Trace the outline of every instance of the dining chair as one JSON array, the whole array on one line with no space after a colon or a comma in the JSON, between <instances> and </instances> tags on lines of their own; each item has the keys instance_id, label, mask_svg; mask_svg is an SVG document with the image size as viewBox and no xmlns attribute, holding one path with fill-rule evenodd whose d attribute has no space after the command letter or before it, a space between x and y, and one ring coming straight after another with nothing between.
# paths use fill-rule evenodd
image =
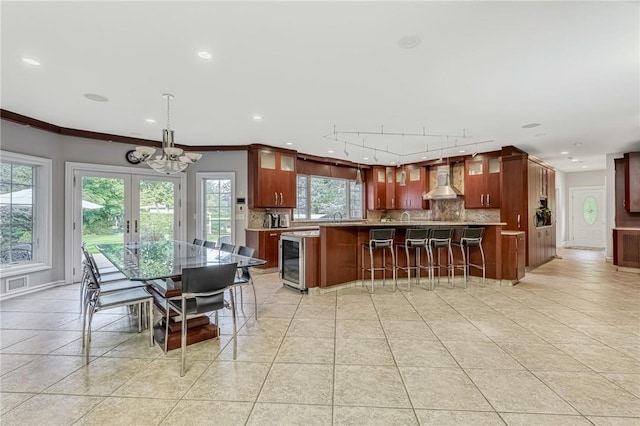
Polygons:
<instances>
[{"instance_id":1,"label":"dining chair","mask_svg":"<svg viewBox=\"0 0 640 426\"><path fill-rule=\"evenodd\" d=\"M203 245L204 247L209 248L215 249L216 247L216 242L214 241L210 241L206 240Z\"/></svg>"},{"instance_id":2,"label":"dining chair","mask_svg":"<svg viewBox=\"0 0 640 426\"><path fill-rule=\"evenodd\" d=\"M219 248L220 250L225 252L232 253L235 251L235 245L233 244L226 243L222 243Z\"/></svg>"},{"instance_id":3,"label":"dining chair","mask_svg":"<svg viewBox=\"0 0 640 426\"><path fill-rule=\"evenodd\" d=\"M126 276L119 271L116 267L109 262L109 266L104 266L100 267L94 260L94 265L100 275L102 282L115 281L123 279L126 279ZM86 247L86 242L81 243L81 250L84 252L89 250Z\"/></svg>"},{"instance_id":4,"label":"dining chair","mask_svg":"<svg viewBox=\"0 0 640 426\"><path fill-rule=\"evenodd\" d=\"M92 337L91 332L92 320L95 313L103 310L121 307L137 306L138 332L142 332L142 317L144 313L143 305L147 305L146 314L148 322L150 345L152 348L154 343L153 320L153 311L154 297L144 288L140 287L104 294L102 293L100 278L92 268L89 268L90 286L88 286L87 305L82 318L82 345L86 352L86 359L88 363L89 358L91 341Z\"/></svg>"},{"instance_id":5,"label":"dining chair","mask_svg":"<svg viewBox=\"0 0 640 426\"><path fill-rule=\"evenodd\" d=\"M195 237L192 244L195 245L202 246L204 242L204 240L196 238Z\"/></svg>"},{"instance_id":6,"label":"dining chair","mask_svg":"<svg viewBox=\"0 0 640 426\"><path fill-rule=\"evenodd\" d=\"M240 307L242 310L244 306L243 299L243 286L247 285L251 285L253 290L254 298L254 304L255 318L257 321L257 299L255 287L250 271L250 266L241 266L238 270L240 275L237 275L234 282L235 286L240 288ZM251 247L239 246L237 254L241 256L245 256L251 258L256 250Z\"/></svg>"},{"instance_id":7,"label":"dining chair","mask_svg":"<svg viewBox=\"0 0 640 426\"><path fill-rule=\"evenodd\" d=\"M218 326L218 310L225 308L224 292L233 287L236 274L237 263L200 267L188 268L183 269L181 281L182 293L179 300L168 300L165 322L165 351L168 339L169 321L169 313L171 309L180 316L181 324L181 368L180 377L184 376L185 372L187 337L187 316L215 311L215 319ZM237 343L236 338L237 324L233 291L230 291L230 302L233 319L233 359L236 359ZM218 327L218 336L221 331Z\"/></svg>"},{"instance_id":8,"label":"dining chair","mask_svg":"<svg viewBox=\"0 0 640 426\"><path fill-rule=\"evenodd\" d=\"M134 288L146 287L145 281L133 281L126 279L123 273L121 279L104 281L97 265L94 257L83 244L81 247L84 260L83 274L80 285L80 309L83 314L86 310L86 306L89 300L88 297L89 292L94 291L95 287L91 278L91 270L95 274L100 283L100 288L101 294L106 294L118 291L126 290Z\"/></svg>"}]
</instances>

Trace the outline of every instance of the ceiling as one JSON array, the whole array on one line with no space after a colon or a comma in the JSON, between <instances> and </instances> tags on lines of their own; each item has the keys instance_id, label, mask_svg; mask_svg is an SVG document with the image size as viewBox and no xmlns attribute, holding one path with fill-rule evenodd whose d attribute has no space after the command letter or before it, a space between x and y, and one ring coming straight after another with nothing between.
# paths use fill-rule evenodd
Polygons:
<instances>
[{"instance_id":1,"label":"ceiling","mask_svg":"<svg viewBox=\"0 0 640 426\"><path fill-rule=\"evenodd\" d=\"M2 108L63 127L158 140L167 120L164 93L172 93L171 128L176 131L176 143L190 146L264 144L295 149L303 153L372 164L374 153L379 163L408 162L458 155L460 150L485 152L512 144L566 172L605 169L605 154L640 150L639 2L83 2L1 2ZM84 94L97 94L108 98L107 103L88 100ZM401 40L409 41L420 40L416 47L403 48ZM204 49L214 56L206 61L196 55ZM39 66L23 63L24 56L38 60ZM384 131L398 135L364 134ZM541 124L531 129L521 126L533 123Z\"/></svg>"}]
</instances>

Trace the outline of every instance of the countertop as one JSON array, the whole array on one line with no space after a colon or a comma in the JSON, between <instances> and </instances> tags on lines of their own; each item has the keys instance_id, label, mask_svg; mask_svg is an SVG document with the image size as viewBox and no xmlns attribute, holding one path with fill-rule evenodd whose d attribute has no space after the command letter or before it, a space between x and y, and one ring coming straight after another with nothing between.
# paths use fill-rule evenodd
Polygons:
<instances>
[{"instance_id":1,"label":"countertop","mask_svg":"<svg viewBox=\"0 0 640 426\"><path fill-rule=\"evenodd\" d=\"M292 236L310 238L308 237L315 238L319 238L319 231L317 230L310 230L304 231L290 230L292 231L287 231L282 233L282 235L287 236Z\"/></svg>"},{"instance_id":2,"label":"countertop","mask_svg":"<svg viewBox=\"0 0 640 426\"><path fill-rule=\"evenodd\" d=\"M523 234L526 232L522 231L504 230L500 232L502 233L500 234L504 235L508 235L510 236Z\"/></svg>"},{"instance_id":3,"label":"countertop","mask_svg":"<svg viewBox=\"0 0 640 426\"><path fill-rule=\"evenodd\" d=\"M268 232L275 231L287 232L288 233L302 231L319 230L320 227L393 227L416 226L424 225L431 226L505 226L506 222L464 222L442 221L408 221L402 222L398 221L382 222L369 222L363 221L359 222L347 221L328 222L313 226L296 226L285 228L246 228L246 231Z\"/></svg>"},{"instance_id":4,"label":"countertop","mask_svg":"<svg viewBox=\"0 0 640 426\"><path fill-rule=\"evenodd\" d=\"M614 227L613 230L624 231L640 231L640 228L628 227Z\"/></svg>"},{"instance_id":5,"label":"countertop","mask_svg":"<svg viewBox=\"0 0 640 426\"><path fill-rule=\"evenodd\" d=\"M317 225L315 226L298 226L283 228L245 228L246 231L269 232L273 231L292 232L297 231L314 230L318 230L319 228Z\"/></svg>"}]
</instances>

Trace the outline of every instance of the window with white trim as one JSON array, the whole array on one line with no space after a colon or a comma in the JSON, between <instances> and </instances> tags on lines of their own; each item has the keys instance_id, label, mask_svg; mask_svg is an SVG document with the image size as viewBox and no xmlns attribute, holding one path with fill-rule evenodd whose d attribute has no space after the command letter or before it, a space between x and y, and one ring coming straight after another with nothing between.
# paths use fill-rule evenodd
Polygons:
<instances>
[{"instance_id":1,"label":"window with white trim","mask_svg":"<svg viewBox=\"0 0 640 426\"><path fill-rule=\"evenodd\" d=\"M8 152L0 150L0 273L5 276L51 268L51 184L52 180L51 169L51 160L43 158Z\"/></svg>"},{"instance_id":2,"label":"window with white trim","mask_svg":"<svg viewBox=\"0 0 640 426\"><path fill-rule=\"evenodd\" d=\"M297 207L294 211L294 218L301 220L312 220L333 219L335 215L344 219L363 218L363 184L356 184L355 180L318 176L314 176L298 174L297 179Z\"/></svg>"}]
</instances>

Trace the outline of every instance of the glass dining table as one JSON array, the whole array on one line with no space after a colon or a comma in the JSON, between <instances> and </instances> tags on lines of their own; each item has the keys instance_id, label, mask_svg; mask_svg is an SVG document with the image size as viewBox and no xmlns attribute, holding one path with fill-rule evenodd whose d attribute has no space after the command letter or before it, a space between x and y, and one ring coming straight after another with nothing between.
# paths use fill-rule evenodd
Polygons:
<instances>
[{"instance_id":1,"label":"glass dining table","mask_svg":"<svg viewBox=\"0 0 640 426\"><path fill-rule=\"evenodd\" d=\"M164 317L167 307L167 300L181 297L181 277L183 269L222 264L237 263L238 268L257 266L265 264L265 260L243 256L180 241L142 241L130 243L102 244L95 245L99 252L130 280L146 281L150 292L154 297L156 306L162 311ZM208 316L202 315L187 320L187 344L192 344L218 336L218 328L216 324L211 324ZM170 322L167 350L175 349L180 347L180 327ZM164 325L158 324L154 333L157 342L164 346Z\"/></svg>"}]
</instances>

